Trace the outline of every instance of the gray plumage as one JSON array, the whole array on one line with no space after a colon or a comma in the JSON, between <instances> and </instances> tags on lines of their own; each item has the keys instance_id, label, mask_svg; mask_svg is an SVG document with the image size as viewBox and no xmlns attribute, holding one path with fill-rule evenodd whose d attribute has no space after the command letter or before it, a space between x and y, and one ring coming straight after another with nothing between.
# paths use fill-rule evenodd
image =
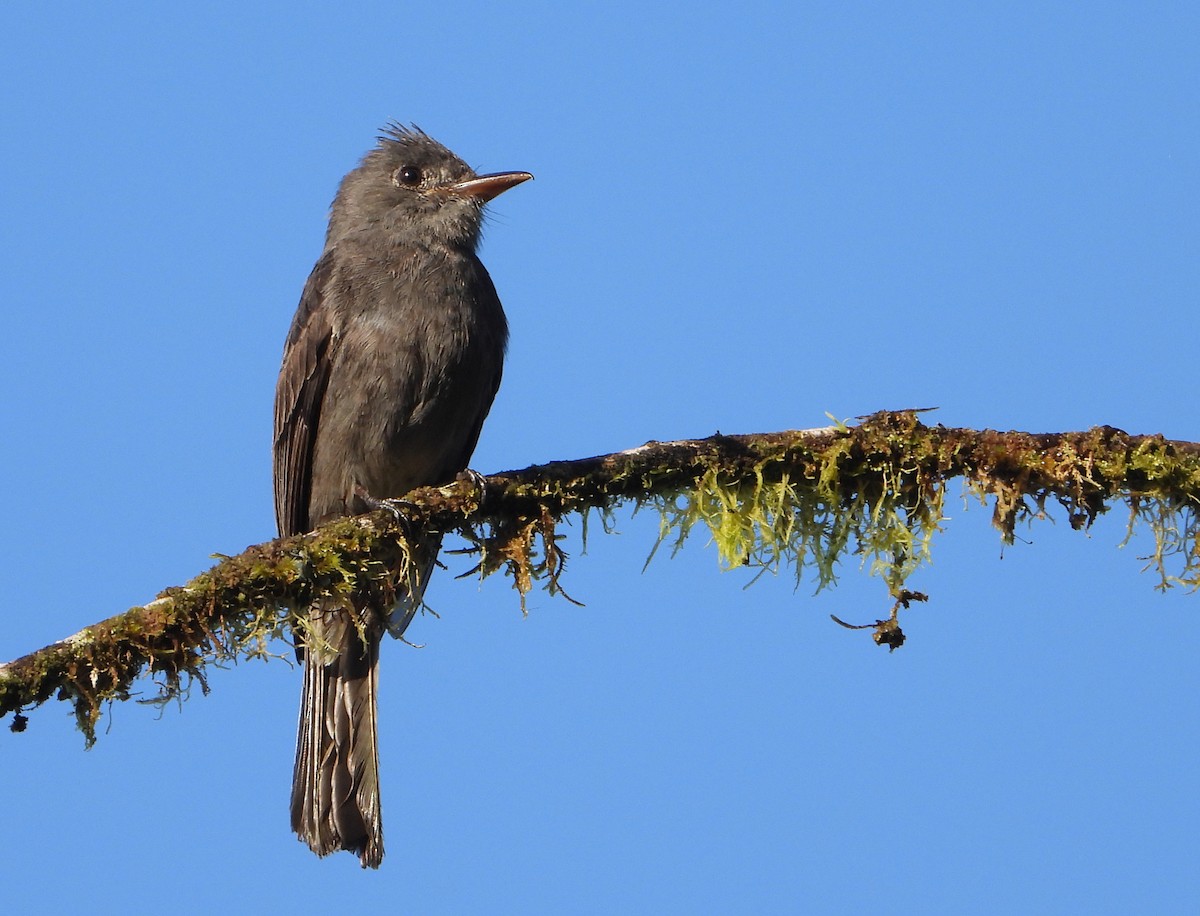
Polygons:
<instances>
[{"instance_id":1,"label":"gray plumage","mask_svg":"<svg viewBox=\"0 0 1200 916\"><path fill-rule=\"evenodd\" d=\"M392 125L341 184L332 206L325 247L306 284L286 342L275 402L274 472L277 521L281 537L306 532L336 517L366 512L372 499L400 496L417 486L446 484L466 467L500 381L508 326L491 278L475 254L485 201L532 176L522 172L477 176L461 159L419 130ZM378 867L383 854L379 791L376 712L380 639L385 628L399 637L415 613L440 543L435 537L420 544L413 587L393 608L318 606L296 636L305 667L291 805L292 828L320 856L343 848L359 854L363 866Z\"/></svg>"}]
</instances>

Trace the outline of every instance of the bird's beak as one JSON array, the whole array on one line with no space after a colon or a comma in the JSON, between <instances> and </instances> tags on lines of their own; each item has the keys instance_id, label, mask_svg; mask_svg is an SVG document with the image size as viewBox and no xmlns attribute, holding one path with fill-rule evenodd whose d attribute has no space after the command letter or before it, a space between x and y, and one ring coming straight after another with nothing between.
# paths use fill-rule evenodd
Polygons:
<instances>
[{"instance_id":1,"label":"bird's beak","mask_svg":"<svg viewBox=\"0 0 1200 916\"><path fill-rule=\"evenodd\" d=\"M481 202L488 202L508 189L535 177L527 172L503 172L483 175L470 180L459 182L445 188L450 193L475 199Z\"/></svg>"}]
</instances>

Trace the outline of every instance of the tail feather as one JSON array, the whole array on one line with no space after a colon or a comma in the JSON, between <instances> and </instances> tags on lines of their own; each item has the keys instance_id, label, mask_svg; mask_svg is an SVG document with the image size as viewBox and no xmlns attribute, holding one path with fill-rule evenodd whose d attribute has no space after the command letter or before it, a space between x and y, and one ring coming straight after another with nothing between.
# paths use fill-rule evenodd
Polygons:
<instances>
[{"instance_id":1,"label":"tail feather","mask_svg":"<svg viewBox=\"0 0 1200 916\"><path fill-rule=\"evenodd\" d=\"M363 867L379 867L383 856L377 737L378 667L380 632L368 630L365 641L343 611L335 621L328 616L314 629L305 651L305 667L291 803L292 828L320 856L344 849L359 855Z\"/></svg>"}]
</instances>

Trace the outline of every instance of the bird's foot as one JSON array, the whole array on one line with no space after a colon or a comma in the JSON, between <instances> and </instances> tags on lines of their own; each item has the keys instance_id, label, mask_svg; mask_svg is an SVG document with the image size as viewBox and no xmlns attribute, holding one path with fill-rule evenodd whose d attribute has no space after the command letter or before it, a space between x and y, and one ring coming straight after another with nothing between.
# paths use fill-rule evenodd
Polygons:
<instances>
[{"instance_id":1,"label":"bird's foot","mask_svg":"<svg viewBox=\"0 0 1200 916\"><path fill-rule=\"evenodd\" d=\"M478 502L481 506L486 499L488 494L488 488L485 477L475 470L470 468L465 468L456 475L455 483L468 482L473 485L478 492Z\"/></svg>"},{"instance_id":2,"label":"bird's foot","mask_svg":"<svg viewBox=\"0 0 1200 916\"><path fill-rule=\"evenodd\" d=\"M362 487L355 487L355 494L367 507L371 511L388 511L398 523L403 524L407 523L407 514L418 507L414 504L399 498L393 498L379 499L372 496Z\"/></svg>"}]
</instances>

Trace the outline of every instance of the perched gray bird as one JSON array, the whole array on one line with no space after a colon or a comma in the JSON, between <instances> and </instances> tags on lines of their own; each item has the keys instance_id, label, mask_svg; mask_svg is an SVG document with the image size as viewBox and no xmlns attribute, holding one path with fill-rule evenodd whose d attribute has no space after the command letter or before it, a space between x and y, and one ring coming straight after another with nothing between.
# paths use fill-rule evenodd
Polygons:
<instances>
[{"instance_id":1,"label":"perched gray bird","mask_svg":"<svg viewBox=\"0 0 1200 916\"><path fill-rule=\"evenodd\" d=\"M444 485L466 468L500 382L508 325L491 279L476 254L485 202L533 176L523 171L478 176L452 152L416 128L393 124L342 182L333 202L324 250L307 281L287 338L275 402L274 479L277 522L281 537L306 532L334 518L367 511L378 498L397 497L420 485ZM432 537L418 551L415 586L392 607L317 606L297 634L304 674L291 805L292 829L320 856L345 848L359 854L363 866L379 867L383 853L379 788L376 716L379 648L383 630L402 635L417 608L441 542Z\"/></svg>"}]
</instances>

